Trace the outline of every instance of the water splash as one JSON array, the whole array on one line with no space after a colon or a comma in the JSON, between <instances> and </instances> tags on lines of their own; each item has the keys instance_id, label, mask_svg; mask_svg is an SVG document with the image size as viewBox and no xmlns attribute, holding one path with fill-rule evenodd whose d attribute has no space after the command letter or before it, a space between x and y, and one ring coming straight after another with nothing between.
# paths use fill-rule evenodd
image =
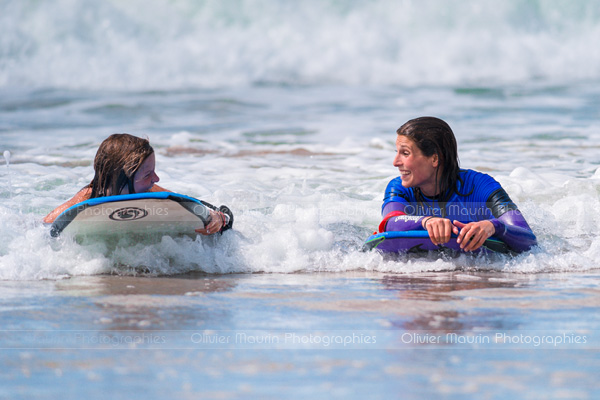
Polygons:
<instances>
[{"instance_id":1,"label":"water splash","mask_svg":"<svg viewBox=\"0 0 600 400\"><path fill-rule=\"evenodd\" d=\"M600 3L593 0L580 0L576 2L525 0L464 0L450 8L445 0L375 0L368 2L328 0L309 0L300 2L259 0L241 0L229 2L183 0L177 1L157 0L149 7L140 0L126 1L108 0L103 2L60 0L46 2L24 1L10 2L0 17L0 86L44 86L78 88L163 88L237 86L268 83L283 84L393 84L408 85L435 84L450 85L516 83L542 80L557 83L599 79L600 58L594 44L600 40Z\"/></svg>"},{"instance_id":2,"label":"water splash","mask_svg":"<svg viewBox=\"0 0 600 400\"><path fill-rule=\"evenodd\" d=\"M10 171L9 165L10 167L10 162L11 154L9 150L5 150L3 153L4 158L6 162L7 171L9 195L11 199L12 197L12 187Z\"/></svg>"}]
</instances>

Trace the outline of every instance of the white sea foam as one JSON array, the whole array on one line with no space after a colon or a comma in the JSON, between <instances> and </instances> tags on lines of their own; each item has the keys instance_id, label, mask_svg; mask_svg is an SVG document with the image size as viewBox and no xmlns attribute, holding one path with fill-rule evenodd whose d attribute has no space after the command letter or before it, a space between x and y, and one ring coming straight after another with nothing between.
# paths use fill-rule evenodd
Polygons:
<instances>
[{"instance_id":1,"label":"white sea foam","mask_svg":"<svg viewBox=\"0 0 600 400\"><path fill-rule=\"evenodd\" d=\"M429 84L492 84L537 81L568 82L594 80L600 75L600 56L596 46L600 39L600 4L595 0L562 1L508 0L500 2L491 0L465 0L451 4L444 0L409 0L400 2L391 0L356 1L312 0L298 2L262 0L218 1L128 1L58 0L50 2L21 0L4 2L0 22L0 87L19 86L85 88L172 88L236 86L259 83L310 84L398 84L406 86Z\"/></svg>"},{"instance_id":2,"label":"white sea foam","mask_svg":"<svg viewBox=\"0 0 600 400\"><path fill-rule=\"evenodd\" d=\"M160 242L152 245L140 243L107 248L103 243L82 246L66 238L52 239L39 221L40 213L13 209L23 201L15 198L1 209L3 225L0 241L0 279L58 279L70 276L106 273L133 274L174 274L196 271L212 273L341 271L362 270L403 273L464 269L484 269L526 273L561 271L583 271L597 267L596 261L600 255L600 242L596 239L600 217L600 205L596 180L589 178L559 178L555 175L545 176L520 167L508 175L497 176L518 203L539 238L540 247L531 253L515 257L500 256L482 257L463 256L450 259L404 256L389 258L374 252L362 253L360 249L362 242L379 221L380 197L388 178L378 179L363 193L364 198L356 198L356 193L339 191L327 180L317 183L321 172L304 167L301 172L282 169L279 174L289 177L284 182L274 183L268 171L255 176L252 182L237 181L236 188L223 189L203 198L216 204L229 204L236 214L235 230L218 237L200 239L164 237ZM554 185L541 190L539 181L553 181ZM218 177L208 178L207 186L217 185ZM58 199L48 198L44 202L52 203ZM196 172L187 171L187 180ZM237 171L240 180L248 177ZM292 172L304 177L294 179ZM564 191L565 187L578 191ZM22 200L29 195L20 194ZM191 193L200 197L201 193Z\"/></svg>"},{"instance_id":3,"label":"white sea foam","mask_svg":"<svg viewBox=\"0 0 600 400\"><path fill-rule=\"evenodd\" d=\"M228 145L214 142L210 145L216 153L198 156L191 153L168 155L169 145L195 149L200 135L188 132L152 136L151 140L157 149L157 168L162 184L173 190L203 198L213 204L228 204L236 214L235 230L222 236L208 239L166 238L154 245L140 244L109 248L101 244L81 246L67 238L51 239L40 221L45 212L72 194L91 179L91 165L73 167L67 160L86 159L97 144L93 141L83 147L58 145L55 159L38 158L38 145L14 154L16 163L11 165L12 197L7 194L7 170L2 176L2 228L0 232L0 279L59 279L67 276L106 273L137 274L173 274L202 270L208 273L330 271L364 270L403 273L463 269L491 269L525 273L559 271L579 271L597 268L596 260L600 254L600 245L597 239L600 209L595 171L590 171L587 177L576 177L578 169L569 168L570 160L557 158L558 169L571 169L563 173L537 171L525 166L493 173L516 201L539 238L540 247L531 253L514 258L502 256L486 258L464 256L454 259L438 259L434 257L389 259L377 253L362 253L360 249L363 241L378 224L382 193L387 183L395 174L391 163L393 140L385 135L376 140L353 134L336 146L327 145L328 140L319 136L306 141L301 137L285 145L285 133L263 136L282 144L264 146L251 140L239 143L237 151L232 151ZM465 152L462 160L465 167L480 163L485 168L504 168L513 161L485 161L479 155L493 155L494 147L478 146L476 153ZM579 148L584 138L569 144L563 143L560 152ZM293 149L305 148L319 155L294 155ZM524 156L515 153L516 160L531 164ZM247 155L239 156L239 151L248 151Z\"/></svg>"}]
</instances>

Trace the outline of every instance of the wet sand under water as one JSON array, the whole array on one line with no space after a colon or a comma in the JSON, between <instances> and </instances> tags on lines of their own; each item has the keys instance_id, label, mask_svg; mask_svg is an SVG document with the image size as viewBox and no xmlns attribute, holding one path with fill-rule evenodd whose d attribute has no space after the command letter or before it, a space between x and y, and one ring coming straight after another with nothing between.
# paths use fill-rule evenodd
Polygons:
<instances>
[{"instance_id":1,"label":"wet sand under water","mask_svg":"<svg viewBox=\"0 0 600 400\"><path fill-rule=\"evenodd\" d=\"M521 398L597 398L600 388L596 373L600 370L600 272L557 274L518 274L456 271L403 275L366 272L294 274L244 274L216 275L194 274L166 277L93 276L54 281L0 281L2 335L0 341L2 350L0 398L82 398L132 398L144 393L146 398L174 397L179 398L302 398L319 393L329 398L385 398L402 390L403 398L421 398L425 396L495 398L514 396Z\"/></svg>"}]
</instances>

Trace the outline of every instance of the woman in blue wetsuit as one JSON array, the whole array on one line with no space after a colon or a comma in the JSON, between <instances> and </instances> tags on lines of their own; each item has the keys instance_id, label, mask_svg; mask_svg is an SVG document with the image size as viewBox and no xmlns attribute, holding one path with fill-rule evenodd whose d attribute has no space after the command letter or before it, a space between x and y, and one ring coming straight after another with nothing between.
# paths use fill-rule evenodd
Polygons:
<instances>
[{"instance_id":1,"label":"woman in blue wetsuit","mask_svg":"<svg viewBox=\"0 0 600 400\"><path fill-rule=\"evenodd\" d=\"M422 117L408 121L397 130L397 152L393 164L400 171L400 176L392 180L386 188L382 210L383 220L379 227L379 232L427 229L432 242L437 245L448 243L452 233L458 235L457 240L462 250L471 251L479 249L486 240L491 237L501 240L513 251L522 252L530 249L537 244L535 236L521 213L498 182L488 175L476 171L459 168L456 139L449 125L440 119L432 117Z\"/></svg>"}]
</instances>

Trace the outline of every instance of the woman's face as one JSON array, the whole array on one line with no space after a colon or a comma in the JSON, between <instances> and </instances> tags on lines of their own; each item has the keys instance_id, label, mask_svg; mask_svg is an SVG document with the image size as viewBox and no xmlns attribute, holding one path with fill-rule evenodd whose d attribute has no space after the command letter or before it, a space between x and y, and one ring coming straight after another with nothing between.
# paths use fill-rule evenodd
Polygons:
<instances>
[{"instance_id":1,"label":"woman's face","mask_svg":"<svg viewBox=\"0 0 600 400\"><path fill-rule=\"evenodd\" d=\"M438 186L435 181L438 164L438 157L436 153L430 157L426 157L411 139L403 135L397 135L396 146L397 152L392 165L398 168L402 182L403 187L419 187L423 194L427 196L434 196L438 194L435 192Z\"/></svg>"},{"instance_id":2,"label":"woman's face","mask_svg":"<svg viewBox=\"0 0 600 400\"><path fill-rule=\"evenodd\" d=\"M146 158L138 170L134 175L133 179L134 183L134 189L136 193L142 193L146 192L151 189L154 184L159 181L159 178L155 172L155 154L153 153Z\"/></svg>"}]
</instances>

